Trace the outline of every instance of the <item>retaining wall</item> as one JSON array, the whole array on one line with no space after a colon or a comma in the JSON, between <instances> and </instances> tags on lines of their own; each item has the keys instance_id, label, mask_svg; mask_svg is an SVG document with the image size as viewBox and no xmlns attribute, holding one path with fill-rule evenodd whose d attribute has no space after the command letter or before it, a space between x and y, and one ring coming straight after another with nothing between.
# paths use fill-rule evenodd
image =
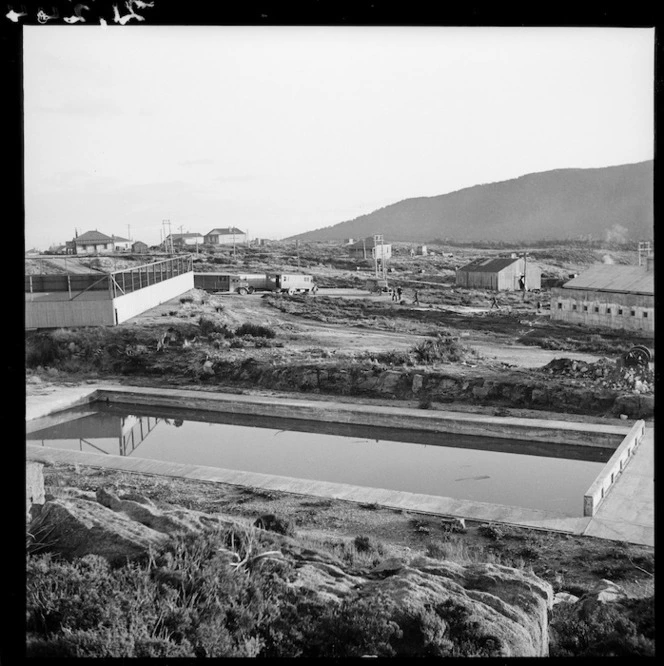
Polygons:
<instances>
[{"instance_id":1,"label":"retaining wall","mask_svg":"<svg viewBox=\"0 0 664 666\"><path fill-rule=\"evenodd\" d=\"M161 389L157 394L153 389L138 387L124 387L120 389L103 388L95 392L90 398L121 404L169 407L180 409L192 409L308 420L421 430L538 442L569 444L615 449L627 432L627 427L618 426L508 417L499 417L453 412L432 411L410 408L396 408L371 405L358 405L254 396L211 394L206 392Z\"/></svg>"},{"instance_id":2,"label":"retaining wall","mask_svg":"<svg viewBox=\"0 0 664 666\"><path fill-rule=\"evenodd\" d=\"M606 495L626 466L645 434L645 424L644 420L639 420L632 427L591 486L584 496L584 516L593 516Z\"/></svg>"}]
</instances>

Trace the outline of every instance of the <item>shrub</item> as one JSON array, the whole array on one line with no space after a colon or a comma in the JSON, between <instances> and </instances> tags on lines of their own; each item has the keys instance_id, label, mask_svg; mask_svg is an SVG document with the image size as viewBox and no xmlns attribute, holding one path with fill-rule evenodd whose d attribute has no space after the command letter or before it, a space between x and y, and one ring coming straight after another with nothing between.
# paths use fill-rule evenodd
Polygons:
<instances>
[{"instance_id":1,"label":"shrub","mask_svg":"<svg viewBox=\"0 0 664 666\"><path fill-rule=\"evenodd\" d=\"M225 338L231 338L235 335L233 331L227 327L228 326L204 315L199 318L198 325L201 334L211 337L217 337L222 336Z\"/></svg>"},{"instance_id":2,"label":"shrub","mask_svg":"<svg viewBox=\"0 0 664 666\"><path fill-rule=\"evenodd\" d=\"M654 610L654 598L598 603L586 608L581 615L577 604L558 604L553 607L551 626L555 637L550 646L550 657L603 657L626 656L654 656L655 633Z\"/></svg>"},{"instance_id":3,"label":"shrub","mask_svg":"<svg viewBox=\"0 0 664 666\"><path fill-rule=\"evenodd\" d=\"M246 335L254 337L271 338L276 338L276 333L272 328L260 325L249 323L244 323L235 330L235 336L242 336Z\"/></svg>"},{"instance_id":4,"label":"shrub","mask_svg":"<svg viewBox=\"0 0 664 666\"><path fill-rule=\"evenodd\" d=\"M420 363L451 362L458 362L464 359L468 354L470 350L460 343L456 337L438 335L435 339L427 339L413 347L412 352Z\"/></svg>"},{"instance_id":5,"label":"shrub","mask_svg":"<svg viewBox=\"0 0 664 666\"><path fill-rule=\"evenodd\" d=\"M392 619L396 610L396 602L388 596L380 594L374 597L364 599L350 598L344 600L340 606L327 606L319 619L311 636L307 651L308 657L345 658L372 655L379 657L390 657L396 654L390 642L401 637L402 633L397 623Z\"/></svg>"},{"instance_id":6,"label":"shrub","mask_svg":"<svg viewBox=\"0 0 664 666\"><path fill-rule=\"evenodd\" d=\"M254 521L254 526L283 535L290 536L295 536L296 532L292 521L289 519L282 518L273 514L266 514L261 516Z\"/></svg>"},{"instance_id":7,"label":"shrub","mask_svg":"<svg viewBox=\"0 0 664 666\"><path fill-rule=\"evenodd\" d=\"M378 363L388 365L412 365L412 359L410 353L404 351L390 350L390 351L375 353L367 352L366 355L369 358L375 359Z\"/></svg>"},{"instance_id":8,"label":"shrub","mask_svg":"<svg viewBox=\"0 0 664 666\"><path fill-rule=\"evenodd\" d=\"M497 541L504 537L504 530L501 526L497 525L490 524L488 525L483 525L479 526L477 530L478 534L487 538L493 541Z\"/></svg>"},{"instance_id":9,"label":"shrub","mask_svg":"<svg viewBox=\"0 0 664 666\"><path fill-rule=\"evenodd\" d=\"M26 344L26 356L25 363L27 368L32 368L40 366L48 366L54 364L62 357L63 353L55 340L47 332L30 337Z\"/></svg>"},{"instance_id":10,"label":"shrub","mask_svg":"<svg viewBox=\"0 0 664 666\"><path fill-rule=\"evenodd\" d=\"M375 549L375 545L372 541L370 537L363 535L357 535L353 541L354 545L358 552L368 552Z\"/></svg>"}]
</instances>

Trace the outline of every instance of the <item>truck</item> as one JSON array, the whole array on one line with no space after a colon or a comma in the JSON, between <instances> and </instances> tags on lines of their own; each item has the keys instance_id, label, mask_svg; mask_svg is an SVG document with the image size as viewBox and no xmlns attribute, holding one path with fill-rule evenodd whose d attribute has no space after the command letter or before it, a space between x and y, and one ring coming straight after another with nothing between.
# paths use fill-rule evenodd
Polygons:
<instances>
[{"instance_id":1,"label":"truck","mask_svg":"<svg viewBox=\"0 0 664 666\"><path fill-rule=\"evenodd\" d=\"M280 273L268 274L244 274L210 273L194 273L194 287L213 293L237 293L242 295L254 293L256 291L286 293L290 294L315 292L317 288L313 276L300 274L284 274Z\"/></svg>"}]
</instances>

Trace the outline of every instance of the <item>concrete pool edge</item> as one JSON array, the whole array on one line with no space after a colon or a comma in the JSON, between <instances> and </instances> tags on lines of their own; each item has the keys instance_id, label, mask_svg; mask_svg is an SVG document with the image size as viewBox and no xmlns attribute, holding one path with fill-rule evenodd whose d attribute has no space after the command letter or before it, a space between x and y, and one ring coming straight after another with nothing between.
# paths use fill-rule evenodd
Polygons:
<instances>
[{"instance_id":1,"label":"concrete pool edge","mask_svg":"<svg viewBox=\"0 0 664 666\"><path fill-rule=\"evenodd\" d=\"M245 472L198 465L164 462L154 460L51 448L28 444L26 448L27 458L30 462L69 464L112 469L122 471L160 476L169 476L186 479L278 491L298 495L319 497L365 504L375 504L387 508L431 515L457 517L480 522L495 522L536 529L582 535L589 525L591 517L572 517L540 510L399 491L249 472Z\"/></svg>"},{"instance_id":2,"label":"concrete pool edge","mask_svg":"<svg viewBox=\"0 0 664 666\"><path fill-rule=\"evenodd\" d=\"M578 522L571 533L617 541L623 541L654 547L654 424L648 423L642 440L624 471L618 475L617 479L593 516L569 519ZM65 416L57 416L73 406L84 407L95 400L104 391L160 395L184 392L188 396L216 396L224 403L231 401L243 403L265 404L280 401L284 404L309 403L291 398L276 398L227 393L214 393L181 389L129 388L100 380L88 386L60 387L56 393L29 396L26 402L26 431L45 427ZM633 426L608 426L590 423L547 421L541 421L552 426L558 425L570 427L588 436L595 428L608 429L613 432L613 440L623 441ZM422 416L428 414L424 410L386 407L381 409L394 413L404 410L412 414ZM536 529L557 531L557 527L544 524L526 525ZM448 412L466 421L482 415ZM117 466L122 469L132 464L117 456L122 464ZM510 523L509 519L494 518L486 520ZM375 405L363 405L365 410L377 410ZM326 402L319 403L319 408L337 404ZM483 417L491 421L500 420L504 417ZM79 464L86 464L83 458L78 458ZM345 408L349 408L348 403L340 403ZM422 513L428 513L427 509L418 509ZM587 526L584 531L580 527L583 523ZM357 410L358 405L350 405ZM526 423L530 419L520 419Z\"/></svg>"},{"instance_id":3,"label":"concrete pool edge","mask_svg":"<svg viewBox=\"0 0 664 666\"><path fill-rule=\"evenodd\" d=\"M241 414L249 414L316 421L358 424L445 432L453 434L485 436L551 443L575 444L615 449L629 432L630 426L612 425L514 417L501 417L450 411L342 403L331 401L310 401L299 399L208 392L183 389L158 389L139 387L124 387L102 386L91 390L89 395L76 401L78 406L98 400L124 404L204 410ZM37 429L37 422L31 422L26 428ZM63 405L57 411L67 409Z\"/></svg>"}]
</instances>

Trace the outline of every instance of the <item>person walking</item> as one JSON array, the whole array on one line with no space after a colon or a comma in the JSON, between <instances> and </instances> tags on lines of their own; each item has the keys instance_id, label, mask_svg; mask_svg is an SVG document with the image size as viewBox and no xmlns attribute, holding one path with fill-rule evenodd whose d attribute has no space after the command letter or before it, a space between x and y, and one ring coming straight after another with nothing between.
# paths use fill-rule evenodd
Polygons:
<instances>
[{"instance_id":1,"label":"person walking","mask_svg":"<svg viewBox=\"0 0 664 666\"><path fill-rule=\"evenodd\" d=\"M496 295L493 295L491 303L490 311L491 310L495 307L496 309L500 309L499 305L498 304Z\"/></svg>"},{"instance_id":2,"label":"person walking","mask_svg":"<svg viewBox=\"0 0 664 666\"><path fill-rule=\"evenodd\" d=\"M402 289L399 285L399 287L397 287L397 294L398 298L397 299L400 303L402 295Z\"/></svg>"},{"instance_id":3,"label":"person walking","mask_svg":"<svg viewBox=\"0 0 664 666\"><path fill-rule=\"evenodd\" d=\"M414 292L414 303L417 305L419 305L419 293L417 289L415 289Z\"/></svg>"}]
</instances>

